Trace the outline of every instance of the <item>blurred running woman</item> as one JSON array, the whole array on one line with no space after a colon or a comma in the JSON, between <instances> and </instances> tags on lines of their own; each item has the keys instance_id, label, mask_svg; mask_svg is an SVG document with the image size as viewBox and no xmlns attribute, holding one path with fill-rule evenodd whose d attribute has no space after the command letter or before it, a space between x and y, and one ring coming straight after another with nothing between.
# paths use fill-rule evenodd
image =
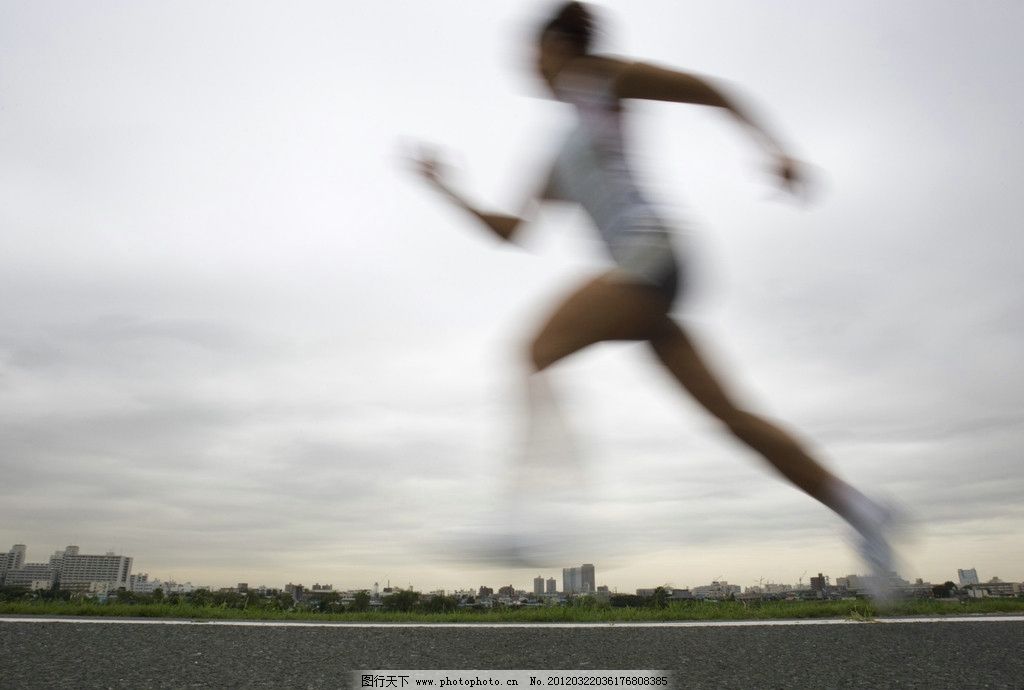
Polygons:
<instances>
[{"instance_id":1,"label":"blurred running woman","mask_svg":"<svg viewBox=\"0 0 1024 690\"><path fill-rule=\"evenodd\" d=\"M615 266L583 284L553 311L530 345L528 359L535 387L538 374L565 357L601 341L643 341L674 378L734 436L764 457L784 478L841 516L860 534L862 556L880 581L893 570L893 553L887 538L894 514L824 468L790 433L737 403L720 376L711 370L685 327L669 316L672 305L685 280L667 227L636 182L627 162L623 136L624 100L637 99L678 102L713 107L727 112L759 142L774 162L774 170L783 189L795 192L802 179L798 164L754 118L717 87L695 75L593 53L591 47L595 29L592 11L584 3L570 2L561 6L539 32L535 67L553 97L576 107L577 121L538 192L520 215L505 215L478 209L452 188L434 156L421 156L416 168L429 183L501 239L510 240L543 199L577 202L591 218Z\"/></svg>"}]
</instances>

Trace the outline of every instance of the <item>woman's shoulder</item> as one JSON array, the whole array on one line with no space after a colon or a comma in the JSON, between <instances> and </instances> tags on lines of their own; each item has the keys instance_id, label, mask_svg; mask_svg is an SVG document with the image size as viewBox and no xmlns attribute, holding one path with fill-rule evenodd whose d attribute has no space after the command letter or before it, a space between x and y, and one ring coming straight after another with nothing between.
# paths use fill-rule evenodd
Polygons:
<instances>
[{"instance_id":1,"label":"woman's shoulder","mask_svg":"<svg viewBox=\"0 0 1024 690\"><path fill-rule=\"evenodd\" d=\"M602 77L608 79L613 79L634 65L635 61L614 55L592 54L577 58L571 62L568 68L571 73L595 77Z\"/></svg>"},{"instance_id":2,"label":"woman's shoulder","mask_svg":"<svg viewBox=\"0 0 1024 690\"><path fill-rule=\"evenodd\" d=\"M605 55L587 55L575 59L565 68L559 77L559 81L564 86L590 91L597 90L604 91L610 96L617 97L617 85L620 77L628 71L634 65L633 61L615 56Z\"/></svg>"}]
</instances>

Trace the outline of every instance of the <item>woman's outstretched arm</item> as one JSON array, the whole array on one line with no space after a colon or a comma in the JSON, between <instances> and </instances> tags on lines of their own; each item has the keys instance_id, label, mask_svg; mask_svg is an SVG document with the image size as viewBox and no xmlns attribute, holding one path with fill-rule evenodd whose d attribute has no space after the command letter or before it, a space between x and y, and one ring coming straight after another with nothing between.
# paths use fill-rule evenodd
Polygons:
<instances>
[{"instance_id":1,"label":"woman's outstretched arm","mask_svg":"<svg viewBox=\"0 0 1024 690\"><path fill-rule=\"evenodd\" d=\"M517 216L483 211L465 199L462 195L455 191L443 177L440 164L434 156L422 154L415 161L417 172L433 187L437 190L456 206L466 211L480 221L485 227L502 240L510 241L517 230L526 220L525 216L536 204L532 201L528 203L522 214Z\"/></svg>"},{"instance_id":2,"label":"woman's outstretched arm","mask_svg":"<svg viewBox=\"0 0 1024 690\"><path fill-rule=\"evenodd\" d=\"M796 164L776 138L744 108L732 98L707 80L697 75L658 67L643 63L633 63L623 67L616 78L616 92L619 98L655 100L704 105L725 109L751 132L769 154L776 158L778 173L787 187L793 185L797 180Z\"/></svg>"}]
</instances>

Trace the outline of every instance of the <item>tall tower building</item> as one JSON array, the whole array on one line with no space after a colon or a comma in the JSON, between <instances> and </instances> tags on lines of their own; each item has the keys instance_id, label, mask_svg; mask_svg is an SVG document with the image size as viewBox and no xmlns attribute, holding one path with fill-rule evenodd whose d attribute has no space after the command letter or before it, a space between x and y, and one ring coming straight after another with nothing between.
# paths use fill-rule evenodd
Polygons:
<instances>
[{"instance_id":1,"label":"tall tower building","mask_svg":"<svg viewBox=\"0 0 1024 690\"><path fill-rule=\"evenodd\" d=\"M593 564L584 564L579 567L563 568L563 592L568 594L571 593L592 593L596 592L596 588L595 569Z\"/></svg>"},{"instance_id":2,"label":"tall tower building","mask_svg":"<svg viewBox=\"0 0 1024 690\"><path fill-rule=\"evenodd\" d=\"M969 569L958 569L958 575L959 585L962 586L973 584L979 584L979 579L975 568Z\"/></svg>"},{"instance_id":3,"label":"tall tower building","mask_svg":"<svg viewBox=\"0 0 1024 690\"><path fill-rule=\"evenodd\" d=\"M562 591L567 594L574 593L579 593L583 591L582 576L582 569L579 567L573 567L569 568L563 568L563 574L562 579L563 583L563 587Z\"/></svg>"},{"instance_id":4,"label":"tall tower building","mask_svg":"<svg viewBox=\"0 0 1024 690\"><path fill-rule=\"evenodd\" d=\"M538 575L533 581L533 591L534 595L542 595L544 592L544 580L542 576Z\"/></svg>"},{"instance_id":5,"label":"tall tower building","mask_svg":"<svg viewBox=\"0 0 1024 690\"><path fill-rule=\"evenodd\" d=\"M557 594L557 581L553 577L547 579L546 584L546 594Z\"/></svg>"},{"instance_id":6,"label":"tall tower building","mask_svg":"<svg viewBox=\"0 0 1024 690\"><path fill-rule=\"evenodd\" d=\"M581 591L585 593L592 593L596 592L596 582L594 565L585 563L580 567L581 575Z\"/></svg>"}]
</instances>

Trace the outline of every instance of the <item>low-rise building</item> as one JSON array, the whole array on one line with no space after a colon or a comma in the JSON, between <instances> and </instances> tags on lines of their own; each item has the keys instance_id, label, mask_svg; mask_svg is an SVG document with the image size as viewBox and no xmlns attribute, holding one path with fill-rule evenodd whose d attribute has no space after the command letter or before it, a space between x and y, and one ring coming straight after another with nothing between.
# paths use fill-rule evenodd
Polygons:
<instances>
[{"instance_id":1,"label":"low-rise building","mask_svg":"<svg viewBox=\"0 0 1024 690\"><path fill-rule=\"evenodd\" d=\"M996 597L1015 597L1020 595L1022 591L1022 583L1016 582L1005 582L996 577L985 583L967 585L964 589L968 595L976 598L985 596Z\"/></svg>"},{"instance_id":2,"label":"low-rise building","mask_svg":"<svg viewBox=\"0 0 1024 690\"><path fill-rule=\"evenodd\" d=\"M914 598L926 598L934 596L934 586L931 582L927 582L920 578L916 578L914 582L908 585L908 586L905 590L908 595Z\"/></svg>"},{"instance_id":3,"label":"low-rise building","mask_svg":"<svg viewBox=\"0 0 1024 690\"><path fill-rule=\"evenodd\" d=\"M157 583L165 596L175 594L189 594L201 589L209 591L213 591L212 586L194 585L189 581L182 583L171 580L160 582L158 579Z\"/></svg>"},{"instance_id":4,"label":"low-rise building","mask_svg":"<svg viewBox=\"0 0 1024 690\"><path fill-rule=\"evenodd\" d=\"M714 581L708 585L697 586L691 589L693 596L698 599L726 599L741 593L742 588L738 585L730 584L725 581Z\"/></svg>"},{"instance_id":5,"label":"low-rise building","mask_svg":"<svg viewBox=\"0 0 1024 690\"><path fill-rule=\"evenodd\" d=\"M810 578L810 590L815 591L826 593L830 588L830 577L819 572L817 576Z\"/></svg>"},{"instance_id":6,"label":"low-rise building","mask_svg":"<svg viewBox=\"0 0 1024 690\"><path fill-rule=\"evenodd\" d=\"M129 590L136 593L145 594L153 594L156 589L161 589L165 594L164 583L157 579L151 581L147 573L136 576L136 574L129 577Z\"/></svg>"},{"instance_id":7,"label":"low-rise building","mask_svg":"<svg viewBox=\"0 0 1024 690\"><path fill-rule=\"evenodd\" d=\"M911 592L911 585L907 580L903 579L895 572L891 572L888 576L864 575L849 574L843 578L837 578L837 584L840 588L844 588L850 592L862 595L880 589L898 592Z\"/></svg>"}]
</instances>

